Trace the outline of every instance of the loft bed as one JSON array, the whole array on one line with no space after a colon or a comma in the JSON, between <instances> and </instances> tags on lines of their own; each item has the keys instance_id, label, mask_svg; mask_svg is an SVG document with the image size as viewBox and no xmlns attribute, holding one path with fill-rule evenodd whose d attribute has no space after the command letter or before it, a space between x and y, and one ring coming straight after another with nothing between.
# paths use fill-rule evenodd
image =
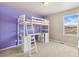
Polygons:
<instances>
[{"instance_id":1,"label":"loft bed","mask_svg":"<svg viewBox=\"0 0 79 59\"><path fill-rule=\"evenodd\" d=\"M30 19L26 19L26 16L24 15L20 15L18 19L18 43L17 44L21 46L23 45L23 52L25 50L26 51L28 47L26 47L28 45L28 42L26 41L26 39L23 38L27 38L28 36L34 35L35 37L36 35L41 36L42 35L42 36L45 36L45 38L41 40L44 40L45 39L46 40L46 42L49 42L49 21L45 19L42 18L32 17ZM27 28L27 29L26 28ZM27 34L28 33L28 34ZM43 34L43 35L42 34ZM30 39L30 38L29 39ZM36 39L36 38L35 38ZM27 43L26 43L27 42ZM25 47L25 48L24 47Z\"/></svg>"},{"instance_id":2,"label":"loft bed","mask_svg":"<svg viewBox=\"0 0 79 59\"><path fill-rule=\"evenodd\" d=\"M33 26L35 31L34 30L35 35L40 35L42 33L49 33L49 21L45 19L42 18L32 17L30 19L26 19L25 15L20 15L18 19L18 45L19 45L19 41L21 41L21 38L20 40L19 36L27 36L26 30L27 31L25 28L26 24L28 28L29 35L33 34L33 32L31 28L31 26Z\"/></svg>"}]
</instances>

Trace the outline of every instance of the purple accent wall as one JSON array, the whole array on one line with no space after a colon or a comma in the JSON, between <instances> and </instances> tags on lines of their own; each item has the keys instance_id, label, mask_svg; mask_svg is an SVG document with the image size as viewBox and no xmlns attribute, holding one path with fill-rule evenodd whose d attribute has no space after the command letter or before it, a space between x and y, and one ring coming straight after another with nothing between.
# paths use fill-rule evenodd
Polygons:
<instances>
[{"instance_id":1,"label":"purple accent wall","mask_svg":"<svg viewBox=\"0 0 79 59\"><path fill-rule=\"evenodd\" d=\"M15 45L16 45L17 39L17 24L18 16L24 14L26 14L26 17L29 18L32 16L34 16L44 18L41 16L37 15L33 13L24 12L24 11L17 9L7 6L3 5L0 5L0 49L8 47Z\"/></svg>"}]
</instances>

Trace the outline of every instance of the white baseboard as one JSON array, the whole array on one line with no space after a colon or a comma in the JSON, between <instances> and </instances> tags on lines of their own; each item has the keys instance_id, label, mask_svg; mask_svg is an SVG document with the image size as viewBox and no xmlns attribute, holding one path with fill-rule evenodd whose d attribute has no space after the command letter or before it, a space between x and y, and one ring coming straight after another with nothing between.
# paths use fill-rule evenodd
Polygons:
<instances>
[{"instance_id":1,"label":"white baseboard","mask_svg":"<svg viewBox=\"0 0 79 59\"><path fill-rule=\"evenodd\" d=\"M68 46L74 47L78 48L77 47L74 43L71 43L59 40L55 40L53 41L61 44L64 44Z\"/></svg>"},{"instance_id":2,"label":"white baseboard","mask_svg":"<svg viewBox=\"0 0 79 59\"><path fill-rule=\"evenodd\" d=\"M0 49L0 51L1 51L13 48L18 47L20 46L18 45L13 45L15 46L11 46L6 48Z\"/></svg>"}]
</instances>

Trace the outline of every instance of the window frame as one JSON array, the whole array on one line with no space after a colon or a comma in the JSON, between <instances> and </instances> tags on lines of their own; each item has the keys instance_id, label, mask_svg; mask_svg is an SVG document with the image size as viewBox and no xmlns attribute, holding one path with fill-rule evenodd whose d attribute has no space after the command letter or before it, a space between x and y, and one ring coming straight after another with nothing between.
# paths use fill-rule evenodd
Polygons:
<instances>
[{"instance_id":1,"label":"window frame","mask_svg":"<svg viewBox=\"0 0 79 59\"><path fill-rule=\"evenodd\" d=\"M66 15L63 16L63 35L66 36L77 36L78 38L78 29L79 25L78 27L79 24L77 22L77 34L65 34L65 29L64 22L64 18L65 16L69 16L78 15L78 19L79 17L79 14L77 12L76 14ZM78 20L78 21L79 21L79 20Z\"/></svg>"}]
</instances>

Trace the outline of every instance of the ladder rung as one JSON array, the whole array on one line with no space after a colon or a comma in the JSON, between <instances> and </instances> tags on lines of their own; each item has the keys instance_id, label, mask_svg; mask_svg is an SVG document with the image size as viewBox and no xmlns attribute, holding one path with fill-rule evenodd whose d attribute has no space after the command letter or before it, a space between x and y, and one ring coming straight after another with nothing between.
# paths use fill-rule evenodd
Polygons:
<instances>
[{"instance_id":1,"label":"ladder rung","mask_svg":"<svg viewBox=\"0 0 79 59\"><path fill-rule=\"evenodd\" d=\"M30 39L34 39L36 38L32 38Z\"/></svg>"},{"instance_id":2,"label":"ladder rung","mask_svg":"<svg viewBox=\"0 0 79 59\"><path fill-rule=\"evenodd\" d=\"M34 47L30 48L32 49L36 48Z\"/></svg>"},{"instance_id":3,"label":"ladder rung","mask_svg":"<svg viewBox=\"0 0 79 59\"><path fill-rule=\"evenodd\" d=\"M23 40L19 40L17 41L21 41Z\"/></svg>"},{"instance_id":4,"label":"ladder rung","mask_svg":"<svg viewBox=\"0 0 79 59\"><path fill-rule=\"evenodd\" d=\"M32 43L31 47L35 47L34 43L33 45Z\"/></svg>"}]
</instances>

